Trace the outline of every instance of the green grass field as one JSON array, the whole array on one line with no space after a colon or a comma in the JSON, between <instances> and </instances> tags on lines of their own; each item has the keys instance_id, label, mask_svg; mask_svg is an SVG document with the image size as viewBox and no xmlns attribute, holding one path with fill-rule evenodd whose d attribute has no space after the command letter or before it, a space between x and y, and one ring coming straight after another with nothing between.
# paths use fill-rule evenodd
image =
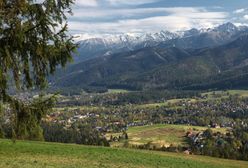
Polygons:
<instances>
[{"instance_id":1,"label":"green grass field","mask_svg":"<svg viewBox=\"0 0 248 168\"><path fill-rule=\"evenodd\" d=\"M208 98L208 99L212 100L210 99L223 98L228 98L231 94L232 96L236 95L239 96L241 98L243 97L244 98L248 97L248 90L228 90L226 91L218 91L210 92L202 93L202 96L207 96Z\"/></svg>"},{"instance_id":2,"label":"green grass field","mask_svg":"<svg viewBox=\"0 0 248 168\"><path fill-rule=\"evenodd\" d=\"M185 101L193 103L198 101L202 101L217 100L223 98L227 98L232 95L232 96L236 95L241 98L247 98L248 96L248 90L228 90L226 91L221 91L207 92L200 94L203 96L207 96L207 98L205 99L200 99L202 98L196 99L191 98L193 99L188 98L184 99L171 99L161 103L153 103L149 104L135 105L135 108L152 108L164 106L170 106L181 101ZM182 108L179 106L175 107L169 107L172 108Z\"/></svg>"},{"instance_id":3,"label":"green grass field","mask_svg":"<svg viewBox=\"0 0 248 168\"><path fill-rule=\"evenodd\" d=\"M164 146L168 147L171 145L177 146L179 145L183 146L187 145L185 142L186 139L185 136L188 131L197 132L203 131L207 129L207 127L192 126L182 125L170 125L158 124L158 125L130 127L127 132L128 133L129 141L128 139L129 144L134 145L138 145L145 144L149 142L154 145L158 147L160 147ZM214 132L223 132L221 133L228 131L224 128L216 128L212 129ZM123 146L124 142L115 142L111 144L113 145L111 146ZM112 135L117 136L120 134L116 133L118 134L114 134Z\"/></svg>"},{"instance_id":4,"label":"green grass field","mask_svg":"<svg viewBox=\"0 0 248 168\"><path fill-rule=\"evenodd\" d=\"M108 92L106 93L126 93L131 92L129 90L121 89L108 89Z\"/></svg>"},{"instance_id":5,"label":"green grass field","mask_svg":"<svg viewBox=\"0 0 248 168\"><path fill-rule=\"evenodd\" d=\"M96 147L83 146L70 144L47 143L43 142L38 142L18 141L14 144L8 140L0 140L0 167L3 168L248 168L248 162L229 160L200 156L187 155L175 153L157 152L136 150Z\"/></svg>"}]
</instances>

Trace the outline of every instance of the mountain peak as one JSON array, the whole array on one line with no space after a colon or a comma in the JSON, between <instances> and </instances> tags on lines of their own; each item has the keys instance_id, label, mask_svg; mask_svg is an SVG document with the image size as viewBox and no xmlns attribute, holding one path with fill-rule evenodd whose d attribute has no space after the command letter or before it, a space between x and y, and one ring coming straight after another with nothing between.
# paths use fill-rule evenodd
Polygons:
<instances>
[{"instance_id":1,"label":"mountain peak","mask_svg":"<svg viewBox=\"0 0 248 168\"><path fill-rule=\"evenodd\" d=\"M234 23L228 22L226 23L221 25L215 28L214 27L214 31L218 31L229 32L237 31L238 29L238 27L233 24Z\"/></svg>"},{"instance_id":2,"label":"mountain peak","mask_svg":"<svg viewBox=\"0 0 248 168\"><path fill-rule=\"evenodd\" d=\"M200 30L196 29L197 28L192 28L192 29L185 31L184 34L185 37L190 36L196 35L200 33Z\"/></svg>"}]
</instances>

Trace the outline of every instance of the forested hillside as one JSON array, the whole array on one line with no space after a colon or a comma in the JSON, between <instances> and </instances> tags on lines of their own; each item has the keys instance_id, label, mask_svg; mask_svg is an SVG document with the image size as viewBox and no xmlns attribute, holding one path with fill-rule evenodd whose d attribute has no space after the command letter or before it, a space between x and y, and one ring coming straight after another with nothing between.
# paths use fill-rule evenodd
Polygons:
<instances>
[{"instance_id":1,"label":"forested hillside","mask_svg":"<svg viewBox=\"0 0 248 168\"><path fill-rule=\"evenodd\" d=\"M150 47L134 51L127 52L101 57L77 64L68 68L66 71L61 71L53 82L53 86L57 87L71 87L75 86L83 88L90 87L122 88L127 89L141 90L154 88L173 89L214 89L239 88L243 87L248 83L245 77L247 73L248 43L248 36L244 35L230 43L220 46L210 48L196 49L182 49L174 47L168 48L158 47Z\"/></svg>"}]
</instances>

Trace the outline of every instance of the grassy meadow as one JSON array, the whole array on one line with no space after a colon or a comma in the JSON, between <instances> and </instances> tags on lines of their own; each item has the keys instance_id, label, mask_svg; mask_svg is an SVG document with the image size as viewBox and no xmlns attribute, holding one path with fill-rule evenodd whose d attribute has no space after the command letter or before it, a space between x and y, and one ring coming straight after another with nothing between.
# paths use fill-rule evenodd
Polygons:
<instances>
[{"instance_id":1,"label":"grassy meadow","mask_svg":"<svg viewBox=\"0 0 248 168\"><path fill-rule=\"evenodd\" d=\"M168 147L171 145L176 146L180 145L183 146L187 145L185 136L188 131L194 132L198 132L203 131L207 129L207 127L194 126L180 125L172 125L168 124L168 125L161 124L157 124L157 125L144 126L130 127L127 132L128 134L128 143L131 145L139 145L146 144L149 142L153 145L158 146L156 147L161 147L163 146ZM215 132L222 132L222 133L227 131L226 128L210 128ZM121 146L123 146L124 142L113 142L111 145L116 147ZM115 136L116 136L120 135L118 133L116 134L111 134Z\"/></svg>"},{"instance_id":2,"label":"grassy meadow","mask_svg":"<svg viewBox=\"0 0 248 168\"><path fill-rule=\"evenodd\" d=\"M207 98L211 100L212 99L216 99L216 97L219 98L228 98L230 95L233 96L235 95L241 98L245 98L248 97L248 90L229 90L225 91L218 91L210 92L202 93L202 96L207 96Z\"/></svg>"},{"instance_id":3,"label":"grassy meadow","mask_svg":"<svg viewBox=\"0 0 248 168\"><path fill-rule=\"evenodd\" d=\"M121 89L108 89L108 92L106 93L126 93L131 92L129 90Z\"/></svg>"},{"instance_id":4,"label":"grassy meadow","mask_svg":"<svg viewBox=\"0 0 248 168\"><path fill-rule=\"evenodd\" d=\"M221 168L248 168L248 162L229 160L200 156L186 155L177 153L157 152L137 150L123 149L112 148L96 147L83 146L71 144L48 143L42 142L18 141L14 144L8 140L0 140L0 167L3 168L82 168L153 168Z\"/></svg>"}]
</instances>

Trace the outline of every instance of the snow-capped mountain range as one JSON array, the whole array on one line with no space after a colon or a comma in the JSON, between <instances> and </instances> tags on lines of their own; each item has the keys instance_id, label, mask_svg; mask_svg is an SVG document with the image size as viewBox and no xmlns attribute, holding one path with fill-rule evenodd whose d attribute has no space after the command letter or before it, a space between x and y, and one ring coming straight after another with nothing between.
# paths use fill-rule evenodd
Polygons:
<instances>
[{"instance_id":1,"label":"snow-capped mountain range","mask_svg":"<svg viewBox=\"0 0 248 168\"><path fill-rule=\"evenodd\" d=\"M79 52L80 57L75 57L75 62L81 61L100 56L109 55L114 53L130 51L140 49L146 47L151 47L162 44L166 44L164 46L170 47L189 48L199 48L209 46L207 45L211 46L211 42L214 45L222 44L230 41L235 38L239 37L239 34L243 34L248 32L248 27L244 26L236 26L231 23L227 23L214 28L204 29L193 29L185 31L175 32L164 31L164 30L157 33L131 34L129 33L121 35L108 35L98 36L92 37L88 35L76 35L75 40L79 45Z\"/></svg>"}]
</instances>

